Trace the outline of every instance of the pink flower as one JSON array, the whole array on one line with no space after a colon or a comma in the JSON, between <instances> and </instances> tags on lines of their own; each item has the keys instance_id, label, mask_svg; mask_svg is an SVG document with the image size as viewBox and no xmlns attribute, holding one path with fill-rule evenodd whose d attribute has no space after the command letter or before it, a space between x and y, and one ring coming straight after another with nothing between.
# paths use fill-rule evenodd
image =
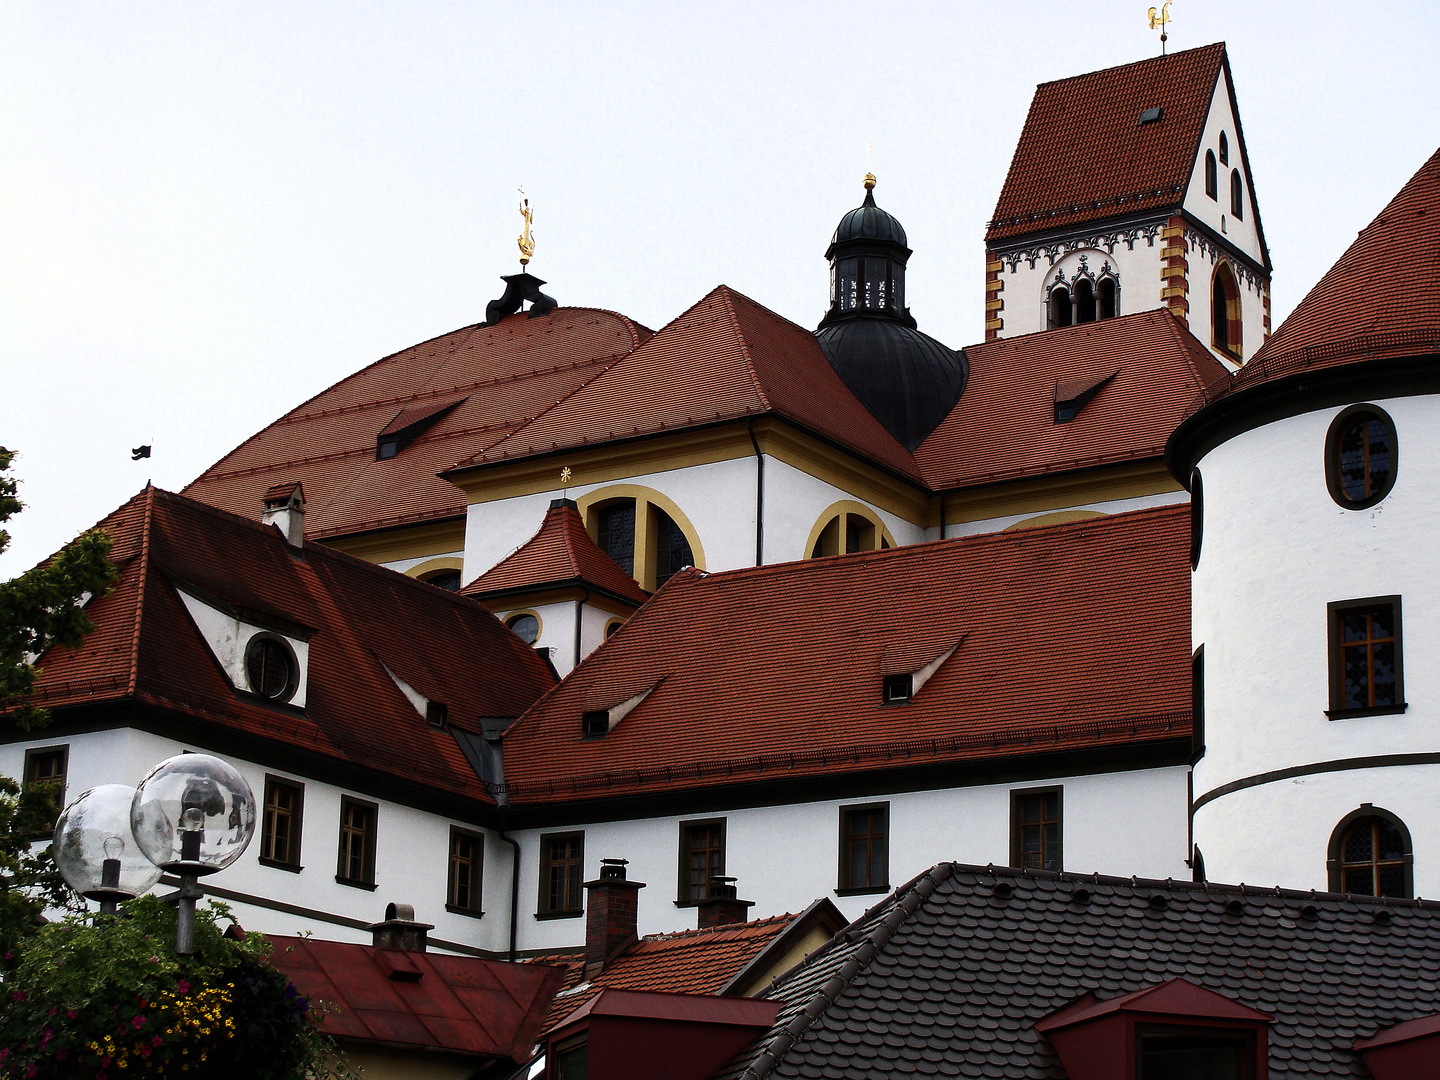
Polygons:
<instances>
[{"instance_id":1,"label":"pink flower","mask_svg":"<svg viewBox=\"0 0 1440 1080\"><path fill-rule=\"evenodd\" d=\"M139 1015L137 1015L132 1018L131 1024L135 1030L139 1030L146 1022L146 1017Z\"/></svg>"},{"instance_id":2,"label":"pink flower","mask_svg":"<svg viewBox=\"0 0 1440 1080\"><path fill-rule=\"evenodd\" d=\"M32 1062L27 1066L26 1075L28 1077L34 1077L38 1074L38 1069L36 1064Z\"/></svg>"},{"instance_id":3,"label":"pink flower","mask_svg":"<svg viewBox=\"0 0 1440 1080\"><path fill-rule=\"evenodd\" d=\"M190 989L190 985L187 980L183 979L178 980L176 988L178 993L182 995L188 994Z\"/></svg>"},{"instance_id":4,"label":"pink flower","mask_svg":"<svg viewBox=\"0 0 1440 1080\"><path fill-rule=\"evenodd\" d=\"M161 1046L163 1041L160 1035L155 1035L152 1040L152 1046L157 1047Z\"/></svg>"},{"instance_id":5,"label":"pink flower","mask_svg":"<svg viewBox=\"0 0 1440 1080\"><path fill-rule=\"evenodd\" d=\"M77 1012L74 1010L67 1010L67 1018L72 1020L77 1018Z\"/></svg>"},{"instance_id":6,"label":"pink flower","mask_svg":"<svg viewBox=\"0 0 1440 1080\"><path fill-rule=\"evenodd\" d=\"M15 990L12 995L13 1000L19 1001L23 1001L27 999L27 992L23 990Z\"/></svg>"}]
</instances>

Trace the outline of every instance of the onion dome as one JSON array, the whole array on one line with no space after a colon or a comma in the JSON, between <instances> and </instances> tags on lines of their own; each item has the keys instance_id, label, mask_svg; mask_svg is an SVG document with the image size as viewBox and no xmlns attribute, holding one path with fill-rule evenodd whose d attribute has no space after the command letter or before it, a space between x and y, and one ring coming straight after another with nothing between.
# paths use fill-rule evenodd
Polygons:
<instances>
[{"instance_id":1,"label":"onion dome","mask_svg":"<svg viewBox=\"0 0 1440 1080\"><path fill-rule=\"evenodd\" d=\"M829 362L848 388L903 446L913 451L950 412L964 389L968 368L965 356L919 331L904 301L905 270L910 253L900 221L876 205L873 194L876 178L867 174L865 203L843 216L825 256L831 262L831 305L815 336Z\"/></svg>"}]
</instances>

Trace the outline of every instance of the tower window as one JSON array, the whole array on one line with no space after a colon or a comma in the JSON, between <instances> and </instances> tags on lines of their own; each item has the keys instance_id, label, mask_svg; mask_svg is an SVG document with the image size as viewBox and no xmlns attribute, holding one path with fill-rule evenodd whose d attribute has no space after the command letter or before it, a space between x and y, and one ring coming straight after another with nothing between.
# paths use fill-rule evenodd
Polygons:
<instances>
[{"instance_id":1,"label":"tower window","mask_svg":"<svg viewBox=\"0 0 1440 1080\"><path fill-rule=\"evenodd\" d=\"M1330 669L1331 689L1329 715L1333 718L1404 711L1402 672L1400 597L1390 596L1329 604Z\"/></svg>"},{"instance_id":2,"label":"tower window","mask_svg":"<svg viewBox=\"0 0 1440 1080\"><path fill-rule=\"evenodd\" d=\"M1218 145L1219 151L1219 162L1222 164L1228 164L1229 160L1229 149L1228 138L1225 132L1221 131L1219 135Z\"/></svg>"},{"instance_id":3,"label":"tower window","mask_svg":"<svg viewBox=\"0 0 1440 1080\"><path fill-rule=\"evenodd\" d=\"M1051 291L1049 299L1049 328L1056 328L1070 326L1073 321L1071 296L1068 288L1064 286L1056 286Z\"/></svg>"},{"instance_id":4,"label":"tower window","mask_svg":"<svg viewBox=\"0 0 1440 1080\"><path fill-rule=\"evenodd\" d=\"M1239 170L1232 170L1231 177L1231 213L1238 220L1243 220L1243 182Z\"/></svg>"},{"instance_id":5,"label":"tower window","mask_svg":"<svg viewBox=\"0 0 1440 1080\"><path fill-rule=\"evenodd\" d=\"M1218 201L1218 170L1216 157L1213 151L1207 150L1205 161L1205 193L1213 201Z\"/></svg>"},{"instance_id":6,"label":"tower window","mask_svg":"<svg viewBox=\"0 0 1440 1080\"><path fill-rule=\"evenodd\" d=\"M1409 831L1401 820L1388 812L1366 804L1341 822L1332 836L1328 862L1330 891L1381 897L1410 898L1413 894L1413 857Z\"/></svg>"},{"instance_id":7,"label":"tower window","mask_svg":"<svg viewBox=\"0 0 1440 1080\"><path fill-rule=\"evenodd\" d=\"M1101 277L1097 287L1099 314L1100 319L1115 318L1118 314L1118 281L1113 277Z\"/></svg>"},{"instance_id":8,"label":"tower window","mask_svg":"<svg viewBox=\"0 0 1440 1080\"><path fill-rule=\"evenodd\" d=\"M1232 271L1227 263L1223 262L1216 269L1212 281L1212 343L1214 348L1225 353L1238 360L1242 357L1241 306L1238 286Z\"/></svg>"},{"instance_id":9,"label":"tower window","mask_svg":"<svg viewBox=\"0 0 1440 1080\"><path fill-rule=\"evenodd\" d=\"M1075 323L1082 323L1092 322L1096 320L1096 303L1093 284L1090 280L1083 278L1075 283Z\"/></svg>"},{"instance_id":10,"label":"tower window","mask_svg":"<svg viewBox=\"0 0 1440 1080\"><path fill-rule=\"evenodd\" d=\"M1398 448L1393 420L1377 406L1366 404L1349 408L1341 412L1332 423L1327 434L1325 457L1327 486L1334 501L1346 509L1365 509L1381 501L1392 489L1396 474Z\"/></svg>"},{"instance_id":11,"label":"tower window","mask_svg":"<svg viewBox=\"0 0 1440 1080\"><path fill-rule=\"evenodd\" d=\"M892 543L883 523L861 504L848 503L849 509L836 513L839 504L833 505L822 516L823 526L812 533L814 539L810 553L811 558L889 549Z\"/></svg>"},{"instance_id":12,"label":"tower window","mask_svg":"<svg viewBox=\"0 0 1440 1080\"><path fill-rule=\"evenodd\" d=\"M534 613L522 612L509 617L506 621L506 625L527 644L532 645L537 641L540 634L541 626L538 618Z\"/></svg>"},{"instance_id":13,"label":"tower window","mask_svg":"<svg viewBox=\"0 0 1440 1080\"><path fill-rule=\"evenodd\" d=\"M1022 868L1060 871L1061 867L1061 788L1016 791L1012 792L1011 836L1011 865Z\"/></svg>"},{"instance_id":14,"label":"tower window","mask_svg":"<svg viewBox=\"0 0 1440 1080\"><path fill-rule=\"evenodd\" d=\"M458 592L461 585L461 573L460 569L447 568L433 571L422 576L420 580L437 587L452 592Z\"/></svg>"},{"instance_id":15,"label":"tower window","mask_svg":"<svg viewBox=\"0 0 1440 1080\"><path fill-rule=\"evenodd\" d=\"M634 561L636 510L635 499L617 501L600 508L598 515L597 545L629 574L634 575Z\"/></svg>"}]
</instances>

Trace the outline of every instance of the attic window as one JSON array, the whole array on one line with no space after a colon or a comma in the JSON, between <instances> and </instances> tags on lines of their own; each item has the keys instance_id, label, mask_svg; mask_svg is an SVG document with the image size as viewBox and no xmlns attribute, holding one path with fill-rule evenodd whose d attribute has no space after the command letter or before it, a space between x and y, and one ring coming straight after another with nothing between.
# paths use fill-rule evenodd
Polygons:
<instances>
[{"instance_id":1,"label":"attic window","mask_svg":"<svg viewBox=\"0 0 1440 1080\"><path fill-rule=\"evenodd\" d=\"M376 456L377 460L385 460L393 458L398 454L400 446L399 435L381 436L377 442L377 451Z\"/></svg>"},{"instance_id":2,"label":"attic window","mask_svg":"<svg viewBox=\"0 0 1440 1080\"><path fill-rule=\"evenodd\" d=\"M428 701L426 708L426 719L431 727L440 730L446 729L448 722L448 708L445 704L434 701Z\"/></svg>"},{"instance_id":3,"label":"attic window","mask_svg":"<svg viewBox=\"0 0 1440 1080\"><path fill-rule=\"evenodd\" d=\"M376 449L376 460L386 460L394 458L405 448L467 398L461 397L447 400L435 401L402 409L377 436Z\"/></svg>"},{"instance_id":4,"label":"attic window","mask_svg":"<svg viewBox=\"0 0 1440 1080\"><path fill-rule=\"evenodd\" d=\"M1056 380L1054 392L1054 422L1058 424L1072 421L1081 411L1118 373L1118 369L1105 375L1066 380Z\"/></svg>"},{"instance_id":5,"label":"attic window","mask_svg":"<svg viewBox=\"0 0 1440 1080\"><path fill-rule=\"evenodd\" d=\"M252 692L264 698L283 703L293 697L298 686L298 667L293 652L283 640L271 634L256 634L248 643L245 655L245 669L247 681Z\"/></svg>"},{"instance_id":6,"label":"attic window","mask_svg":"<svg viewBox=\"0 0 1440 1080\"><path fill-rule=\"evenodd\" d=\"M907 674L894 675L885 677L883 685L883 697L886 704L906 702L911 699L913 692L913 674Z\"/></svg>"},{"instance_id":7,"label":"attic window","mask_svg":"<svg viewBox=\"0 0 1440 1080\"><path fill-rule=\"evenodd\" d=\"M586 738L597 738L605 736L609 729L609 715L608 710L595 710L582 713L582 735Z\"/></svg>"},{"instance_id":8,"label":"attic window","mask_svg":"<svg viewBox=\"0 0 1440 1080\"><path fill-rule=\"evenodd\" d=\"M1159 107L1153 107L1143 111L1140 116L1139 123L1141 126L1159 121L1163 115L1163 108Z\"/></svg>"}]
</instances>

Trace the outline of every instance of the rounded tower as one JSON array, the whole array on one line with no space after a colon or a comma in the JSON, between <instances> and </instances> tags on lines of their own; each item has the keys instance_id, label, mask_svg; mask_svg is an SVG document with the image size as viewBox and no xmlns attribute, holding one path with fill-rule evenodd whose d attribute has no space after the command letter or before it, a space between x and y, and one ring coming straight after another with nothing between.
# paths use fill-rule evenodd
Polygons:
<instances>
[{"instance_id":1,"label":"rounded tower","mask_svg":"<svg viewBox=\"0 0 1440 1080\"><path fill-rule=\"evenodd\" d=\"M965 386L967 366L963 352L952 350L918 330L905 302L905 273L910 251L901 222L877 205L874 198L875 176L866 174L864 203L843 216L825 253L831 267L830 308L817 329L817 339L830 364L852 392L898 441L913 451L953 408Z\"/></svg>"},{"instance_id":2,"label":"rounded tower","mask_svg":"<svg viewBox=\"0 0 1440 1080\"><path fill-rule=\"evenodd\" d=\"M1433 541L1440 491L1440 161L1438 151L1309 294L1248 366L1204 391L1202 405L1180 424L1166 449L1172 471L1191 490L1194 717L1192 821L1196 872L1215 880L1395 896L1440 894L1440 826L1433 809L1440 783L1440 667L1431 662L1440 643L1440 584Z\"/></svg>"}]
</instances>

